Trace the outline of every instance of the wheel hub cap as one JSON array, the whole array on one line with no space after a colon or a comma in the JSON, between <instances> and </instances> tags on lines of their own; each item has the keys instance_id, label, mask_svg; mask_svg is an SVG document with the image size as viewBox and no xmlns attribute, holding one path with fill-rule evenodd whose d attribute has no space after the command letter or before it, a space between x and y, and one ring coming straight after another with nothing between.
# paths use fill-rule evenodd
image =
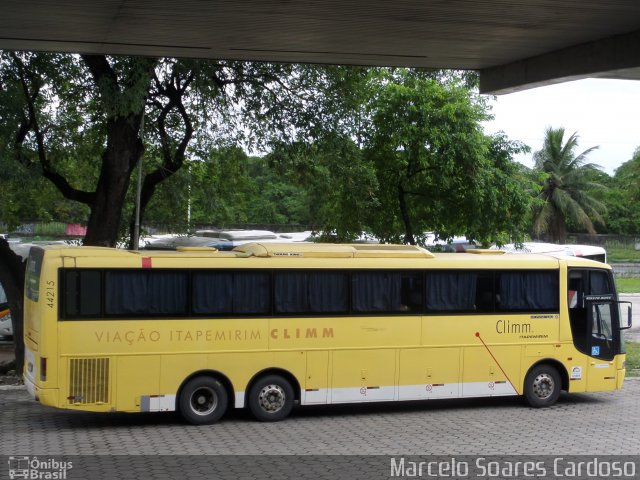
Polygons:
<instances>
[{"instance_id":1,"label":"wheel hub cap","mask_svg":"<svg viewBox=\"0 0 640 480\"><path fill-rule=\"evenodd\" d=\"M279 385L267 385L260 391L259 398L259 405L264 411L272 413L279 411L284 406L286 398L284 390Z\"/></svg>"},{"instance_id":2,"label":"wheel hub cap","mask_svg":"<svg viewBox=\"0 0 640 480\"><path fill-rule=\"evenodd\" d=\"M218 401L218 397L215 391L209 388L203 387L198 389L192 394L190 403L192 411L198 415L207 415L214 411L217 407Z\"/></svg>"},{"instance_id":3,"label":"wheel hub cap","mask_svg":"<svg viewBox=\"0 0 640 480\"><path fill-rule=\"evenodd\" d=\"M554 391L555 387L554 380L549 374L544 373L537 376L534 381L533 386L533 391L536 396L541 399L545 399L552 395Z\"/></svg>"}]
</instances>

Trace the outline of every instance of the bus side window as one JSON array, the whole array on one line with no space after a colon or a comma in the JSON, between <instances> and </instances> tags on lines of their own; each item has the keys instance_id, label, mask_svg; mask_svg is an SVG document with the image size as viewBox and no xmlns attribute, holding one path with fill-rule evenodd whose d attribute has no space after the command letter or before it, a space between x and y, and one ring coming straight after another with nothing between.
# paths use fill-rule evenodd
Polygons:
<instances>
[{"instance_id":1,"label":"bus side window","mask_svg":"<svg viewBox=\"0 0 640 480\"><path fill-rule=\"evenodd\" d=\"M101 272L93 270L79 270L65 270L63 278L63 306L61 318L95 318L101 316L102 288Z\"/></svg>"},{"instance_id":2,"label":"bus side window","mask_svg":"<svg viewBox=\"0 0 640 480\"><path fill-rule=\"evenodd\" d=\"M476 272L462 271L433 271L426 274L425 296L426 298L426 309L433 312L450 311L469 312L474 311L476 302L476 288L478 276Z\"/></svg>"},{"instance_id":3,"label":"bus side window","mask_svg":"<svg viewBox=\"0 0 640 480\"><path fill-rule=\"evenodd\" d=\"M348 291L347 274L340 272L307 272L278 272L274 274L275 282L274 308L276 313L318 314L323 313L346 313L348 309Z\"/></svg>"},{"instance_id":4,"label":"bus side window","mask_svg":"<svg viewBox=\"0 0 640 480\"><path fill-rule=\"evenodd\" d=\"M349 310L348 287L348 275L343 272L314 272L309 274L309 308L312 313L345 313Z\"/></svg>"},{"instance_id":5,"label":"bus side window","mask_svg":"<svg viewBox=\"0 0 640 480\"><path fill-rule=\"evenodd\" d=\"M418 312L422 311L422 294L423 290L422 285L422 275L414 274L403 274L401 284L401 311L412 312Z\"/></svg>"},{"instance_id":6,"label":"bus side window","mask_svg":"<svg viewBox=\"0 0 640 480\"><path fill-rule=\"evenodd\" d=\"M198 315L222 316L233 315L258 315L269 314L271 306L270 274L268 272L254 271L231 272L219 271L205 271L194 271L193 279L191 306L193 312Z\"/></svg>"},{"instance_id":7,"label":"bus side window","mask_svg":"<svg viewBox=\"0 0 640 480\"><path fill-rule=\"evenodd\" d=\"M105 311L106 315L127 316L185 315L188 310L187 288L188 282L188 276L186 272L176 271L145 271L113 270L107 272L105 276Z\"/></svg>"},{"instance_id":8,"label":"bus side window","mask_svg":"<svg viewBox=\"0 0 640 480\"><path fill-rule=\"evenodd\" d=\"M478 312L485 312L489 313L494 311L495 307L496 299L494 288L493 272L479 272L478 277L476 291L476 301L475 310Z\"/></svg>"},{"instance_id":9,"label":"bus side window","mask_svg":"<svg viewBox=\"0 0 640 480\"><path fill-rule=\"evenodd\" d=\"M559 307L558 284L558 271L533 271L504 271L497 274L496 287L499 297L497 311L523 311L540 312L558 311Z\"/></svg>"},{"instance_id":10,"label":"bus side window","mask_svg":"<svg viewBox=\"0 0 640 480\"><path fill-rule=\"evenodd\" d=\"M401 274L394 272L354 272L352 276L352 307L355 312L378 312L382 313L386 312L401 311Z\"/></svg>"}]
</instances>

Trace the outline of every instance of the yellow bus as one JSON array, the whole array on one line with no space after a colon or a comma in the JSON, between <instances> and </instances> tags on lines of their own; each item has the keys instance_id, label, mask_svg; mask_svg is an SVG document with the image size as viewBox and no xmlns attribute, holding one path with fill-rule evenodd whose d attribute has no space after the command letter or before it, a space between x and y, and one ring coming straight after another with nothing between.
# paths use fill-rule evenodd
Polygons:
<instances>
[{"instance_id":1,"label":"yellow bus","mask_svg":"<svg viewBox=\"0 0 640 480\"><path fill-rule=\"evenodd\" d=\"M514 255L488 250L459 254L433 254L419 247L400 245L348 245L251 243L225 253L206 248L146 252L87 247L32 247L28 260L25 290L25 382L31 395L44 405L73 410L108 412L144 412L177 411L193 425L217 422L229 408L248 408L259 421L284 420L296 405L522 395L533 408L554 405L562 390L573 393L621 389L625 374L625 357L621 330L630 326L630 315L621 316L610 266L580 258L537 255Z\"/></svg>"}]
</instances>

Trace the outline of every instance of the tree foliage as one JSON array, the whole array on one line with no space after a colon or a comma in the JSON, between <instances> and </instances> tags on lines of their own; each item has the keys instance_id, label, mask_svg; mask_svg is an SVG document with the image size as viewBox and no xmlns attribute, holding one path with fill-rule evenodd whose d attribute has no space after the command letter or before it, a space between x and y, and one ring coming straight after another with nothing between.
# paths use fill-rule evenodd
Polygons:
<instances>
[{"instance_id":1,"label":"tree foliage","mask_svg":"<svg viewBox=\"0 0 640 480\"><path fill-rule=\"evenodd\" d=\"M161 184L147 209L146 219L151 225L165 226L179 232L185 232L194 224L214 225L222 228L240 224L297 224L310 225L312 221L309 215L310 208L306 191L287 178L285 174L271 167L265 157L250 157L239 147L224 147L211 152L208 158L200 161L191 161L171 178Z\"/></svg>"},{"instance_id":2,"label":"tree foliage","mask_svg":"<svg viewBox=\"0 0 640 480\"><path fill-rule=\"evenodd\" d=\"M321 235L320 239L324 241L345 242L354 241L365 231L370 231L370 223L371 213L379 204L378 192L379 188L373 165L365 159L363 152L352 139L345 136L326 137L315 143L298 143L291 145L279 145L268 157L269 161L287 181L297 186L298 196L307 207L306 223L302 218L301 222L312 226Z\"/></svg>"},{"instance_id":3,"label":"tree foliage","mask_svg":"<svg viewBox=\"0 0 640 480\"><path fill-rule=\"evenodd\" d=\"M417 77L409 71L396 71L391 75L378 79L373 100L367 107L372 123L365 135L364 156L374 165L379 186L377 207L370 216L370 225L374 234L385 241L402 241L408 243L420 243L427 232L435 232L441 239L461 235L485 243L521 239L526 229L525 220L529 200L512 159L513 154L526 149L522 144L509 141L503 134L492 138L483 134L481 122L488 118L488 110L484 100L466 85L461 78L453 74L439 78Z\"/></svg>"},{"instance_id":4,"label":"tree foliage","mask_svg":"<svg viewBox=\"0 0 640 480\"><path fill-rule=\"evenodd\" d=\"M615 172L613 178L607 179L609 188L603 197L603 202L607 205L606 220L608 232L623 234L640 234L640 148L637 148L631 159L621 165Z\"/></svg>"},{"instance_id":5,"label":"tree foliage","mask_svg":"<svg viewBox=\"0 0 640 480\"><path fill-rule=\"evenodd\" d=\"M596 164L587 163L587 155L597 147L590 148L578 154L575 152L578 146L578 137L575 132L564 142L565 132L563 128L546 130L543 148L534 154L535 168L539 176L539 190L536 207L533 216L533 229L536 234L548 234L552 242L564 243L567 235L567 225L571 222L577 226L585 229L590 233L595 233L594 221L603 223L603 216L606 206L594 196L592 191L605 188L605 186L592 180L600 168Z\"/></svg>"},{"instance_id":6,"label":"tree foliage","mask_svg":"<svg viewBox=\"0 0 640 480\"><path fill-rule=\"evenodd\" d=\"M13 173L11 205L3 215L16 221L27 216L77 221L88 214L89 232L85 243L112 245L133 223L133 191L131 179L139 159L143 157L142 212L153 223L184 225L201 222L219 224L288 222L310 224L332 239L353 240L365 230L385 241L421 242L426 232L434 232L443 239L462 234L482 243L516 241L523 239L531 200L526 191L530 183L511 157L527 147L502 135L486 136L480 123L490 116L484 99L475 91L476 75L447 71L290 65L256 63L4 52L0 58L1 112L6 121L0 128L0 163ZM21 182L39 186L27 210L19 200ZM266 158L250 157L245 151L270 151Z\"/></svg>"},{"instance_id":7,"label":"tree foliage","mask_svg":"<svg viewBox=\"0 0 640 480\"><path fill-rule=\"evenodd\" d=\"M86 204L90 211L86 244L114 245L117 239L132 174L140 158L145 156L141 204L143 213L159 184L179 171L186 159L205 159L215 146L242 145L248 148L263 148L275 140L313 140L338 127L345 118L344 111L349 102L348 93L362 76L361 69L354 68L146 58L4 52L0 58L0 76L5 91L11 91L13 100L7 103L8 122L4 134L8 152L23 165L36 168L68 199Z\"/></svg>"}]
</instances>

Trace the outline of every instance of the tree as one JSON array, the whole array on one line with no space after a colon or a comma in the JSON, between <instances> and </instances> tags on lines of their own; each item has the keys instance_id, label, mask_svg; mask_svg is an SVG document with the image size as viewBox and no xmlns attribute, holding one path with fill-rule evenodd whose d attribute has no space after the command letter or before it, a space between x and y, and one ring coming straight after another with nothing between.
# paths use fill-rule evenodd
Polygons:
<instances>
[{"instance_id":1,"label":"tree","mask_svg":"<svg viewBox=\"0 0 640 480\"><path fill-rule=\"evenodd\" d=\"M587 155L598 147L592 147L576 155L575 151L578 145L578 136L575 132L564 142L565 128L548 128L545 133L545 139L542 149L534 153L535 169L539 177L539 190L533 216L533 230L538 235L546 233L553 242L565 243L567 233L567 225L569 221L591 233L595 233L594 221L603 222L602 214L606 207L591 194L595 190L605 188L602 184L592 181L593 173L600 169L597 165L587 162Z\"/></svg>"},{"instance_id":2,"label":"tree","mask_svg":"<svg viewBox=\"0 0 640 480\"><path fill-rule=\"evenodd\" d=\"M526 189L527 181L523 172L512 159L513 154L527 149L523 144L510 141L502 134L490 137L483 134L480 121L488 116L486 105L472 87L475 78L453 72L394 69L369 70L367 80L353 96L360 102L353 112L345 135L322 138L319 142L280 146L270 156L270 161L289 174L289 179L303 186L309 198L312 223L323 231L325 240L352 241L367 231L383 241L420 243L428 232L435 231L442 239L463 234L483 243L514 241L522 239L527 228L530 197Z\"/></svg>"},{"instance_id":3,"label":"tree","mask_svg":"<svg viewBox=\"0 0 640 480\"><path fill-rule=\"evenodd\" d=\"M25 122L22 98L24 90L16 72L12 75L6 70L6 58L0 57L0 62L5 62L0 68L0 116L3 120L0 124L0 188L2 192L2 207L0 211L0 222L4 223L10 228L16 226L20 220L51 221L86 222L89 211L81 204L65 199L52 182L42 175L42 170L35 155L31 156L34 152L18 151L20 139L27 134L19 128ZM71 182L77 185L83 181L80 170L84 170L84 176L93 178L93 173L85 168L67 169L64 156L56 154L58 168L65 172ZM75 131L75 127L65 120L69 117L59 110L58 115L60 128L66 131ZM58 133L50 128L48 134L54 139L59 138ZM70 151L76 149L74 142L70 141L66 146ZM57 149L52 143L51 150Z\"/></svg>"},{"instance_id":4,"label":"tree","mask_svg":"<svg viewBox=\"0 0 640 480\"><path fill-rule=\"evenodd\" d=\"M626 234L636 234L640 233L640 147L634 153L632 159L624 163L615 171L615 175L609 180L609 188L603 200L607 206L607 211L606 216L608 231L613 233Z\"/></svg>"},{"instance_id":5,"label":"tree","mask_svg":"<svg viewBox=\"0 0 640 480\"><path fill-rule=\"evenodd\" d=\"M8 301L11 313L14 342L15 347L16 367L17 373L21 374L21 368L24 362L23 318L23 300L25 271L22 259L11 250L8 243L4 238L0 238L0 283L5 291Z\"/></svg>"},{"instance_id":6,"label":"tree","mask_svg":"<svg viewBox=\"0 0 640 480\"><path fill-rule=\"evenodd\" d=\"M371 231L369 223L372 210L378 207L378 183L373 165L365 160L363 153L353 140L345 135L326 136L320 141L312 143L296 143L292 145L278 145L268 157L269 162L283 178L297 187L298 204L306 205L307 214L297 222L313 226L322 241L341 242L355 241L362 233Z\"/></svg>"},{"instance_id":7,"label":"tree","mask_svg":"<svg viewBox=\"0 0 640 480\"><path fill-rule=\"evenodd\" d=\"M385 241L420 243L427 232L434 232L442 239L462 234L484 243L523 238L529 201L522 183L518 182L518 170L512 159L513 154L526 148L521 144L509 141L502 135L491 138L483 134L481 122L489 117L484 100L456 75L417 75L411 71L398 70L374 80L373 101L367 105L372 124L364 136L364 155L375 167L378 186L378 208L371 211L369 223L374 234Z\"/></svg>"},{"instance_id":8,"label":"tree","mask_svg":"<svg viewBox=\"0 0 640 480\"><path fill-rule=\"evenodd\" d=\"M37 165L41 172L66 198L86 204L90 210L85 244L114 246L118 238L125 201L132 174L140 158L145 154L145 172L141 196L142 214L160 183L174 175L183 165L186 158L204 159L215 145L242 143L249 147L264 147L274 139L314 139L339 124L345 107L344 94L361 76L362 69L324 66L281 65L261 63L140 58L91 55L84 56L4 52L0 58L0 80L20 101L12 101L10 134L15 157L25 166Z\"/></svg>"},{"instance_id":9,"label":"tree","mask_svg":"<svg viewBox=\"0 0 640 480\"><path fill-rule=\"evenodd\" d=\"M296 183L289 179L286 172L270 167L268 157L251 157L238 147L214 149L203 161L193 161L159 186L157 192L149 204L145 218L149 224L169 226L179 232L187 231L190 227L187 212L190 207L192 224L209 224L224 227L235 224L310 224L310 212L312 208L307 192Z\"/></svg>"},{"instance_id":10,"label":"tree","mask_svg":"<svg viewBox=\"0 0 640 480\"><path fill-rule=\"evenodd\" d=\"M23 104L18 114L13 134L16 159L25 165L37 162L44 177L51 181L66 198L86 204L90 209L85 244L112 246L116 243L124 199L128 190L130 176L144 150L139 133L155 59L126 59L114 65L104 56L87 55L80 57L62 55L9 53L4 55L1 63L4 83L20 86ZM94 190L72 183L65 173L65 167L72 169L91 163L99 168Z\"/></svg>"}]
</instances>

